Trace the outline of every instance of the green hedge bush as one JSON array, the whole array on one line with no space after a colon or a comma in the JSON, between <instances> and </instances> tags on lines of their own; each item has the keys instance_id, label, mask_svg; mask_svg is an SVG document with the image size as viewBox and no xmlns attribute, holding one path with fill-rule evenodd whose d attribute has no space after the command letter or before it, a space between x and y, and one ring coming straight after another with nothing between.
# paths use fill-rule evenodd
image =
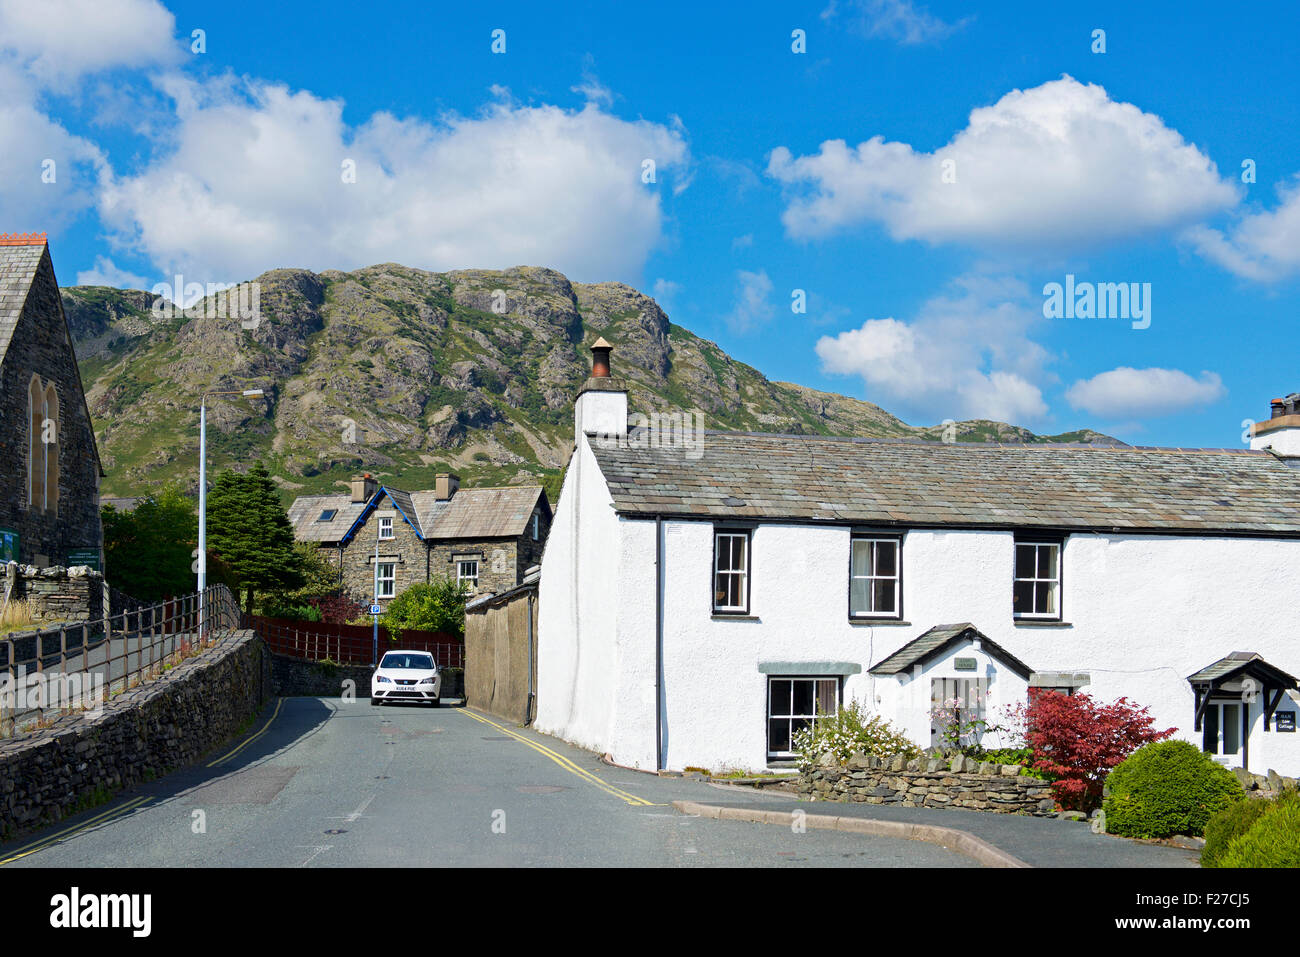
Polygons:
<instances>
[{"instance_id":1,"label":"green hedge bush","mask_svg":"<svg viewBox=\"0 0 1300 957\"><path fill-rule=\"evenodd\" d=\"M1285 796L1274 801L1260 802L1268 805L1263 813L1247 831L1233 839L1219 859L1217 866L1237 868L1300 868L1300 800Z\"/></svg>"},{"instance_id":2,"label":"green hedge bush","mask_svg":"<svg viewBox=\"0 0 1300 957\"><path fill-rule=\"evenodd\" d=\"M1221 866L1220 860L1231 842L1248 831L1270 806L1272 802L1262 799L1250 799L1234 803L1212 815L1204 829L1205 845L1201 853L1201 864L1204 868Z\"/></svg>"},{"instance_id":3,"label":"green hedge bush","mask_svg":"<svg viewBox=\"0 0 1300 957\"><path fill-rule=\"evenodd\" d=\"M1104 801L1107 832L1137 838L1161 838L1179 834L1200 836L1212 815L1246 797L1234 773L1214 762L1193 745L1183 741L1170 740L1145 745L1111 771L1106 781L1109 794Z\"/></svg>"}]
</instances>

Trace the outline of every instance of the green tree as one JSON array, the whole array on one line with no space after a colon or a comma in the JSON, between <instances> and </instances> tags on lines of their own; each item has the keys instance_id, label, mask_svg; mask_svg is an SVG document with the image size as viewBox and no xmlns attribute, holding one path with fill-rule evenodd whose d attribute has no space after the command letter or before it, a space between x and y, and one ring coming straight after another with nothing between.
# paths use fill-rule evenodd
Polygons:
<instances>
[{"instance_id":1,"label":"green tree","mask_svg":"<svg viewBox=\"0 0 1300 957\"><path fill-rule=\"evenodd\" d=\"M159 493L146 497L131 511L120 512L110 505L102 509L102 516L107 580L114 587L141 601L152 603L166 598L191 592L197 587L193 566L197 536L197 510L195 502L174 485L168 485Z\"/></svg>"},{"instance_id":2,"label":"green tree","mask_svg":"<svg viewBox=\"0 0 1300 957\"><path fill-rule=\"evenodd\" d=\"M252 612L256 592L290 592L306 584L302 555L296 547L292 529L275 485L266 469L259 462L246 474L230 471L223 472L217 479L207 501L207 544L210 556L217 558L228 571L233 587L245 593L245 610Z\"/></svg>"},{"instance_id":3,"label":"green tree","mask_svg":"<svg viewBox=\"0 0 1300 957\"><path fill-rule=\"evenodd\" d=\"M394 640L399 640L403 629L437 631L454 635L459 641L464 639L465 605L469 590L466 584L450 579L440 579L429 583L421 583L410 586L389 603L387 610L379 622Z\"/></svg>"}]
</instances>

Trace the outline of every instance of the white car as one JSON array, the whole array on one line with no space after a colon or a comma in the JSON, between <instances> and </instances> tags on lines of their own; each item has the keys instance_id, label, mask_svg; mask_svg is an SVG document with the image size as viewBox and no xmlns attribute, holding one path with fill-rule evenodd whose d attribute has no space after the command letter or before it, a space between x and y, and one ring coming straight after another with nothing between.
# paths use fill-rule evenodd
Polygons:
<instances>
[{"instance_id":1,"label":"white car","mask_svg":"<svg viewBox=\"0 0 1300 957\"><path fill-rule=\"evenodd\" d=\"M385 653L371 679L371 705L376 706L386 701L415 701L428 703L437 708L440 702L441 674L431 654L425 651L405 650L395 650Z\"/></svg>"}]
</instances>

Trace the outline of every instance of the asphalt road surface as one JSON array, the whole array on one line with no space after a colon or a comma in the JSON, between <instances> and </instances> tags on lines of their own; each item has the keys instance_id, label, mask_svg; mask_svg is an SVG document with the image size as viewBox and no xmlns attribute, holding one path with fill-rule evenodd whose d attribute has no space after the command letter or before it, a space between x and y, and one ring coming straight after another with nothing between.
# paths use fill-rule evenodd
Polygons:
<instances>
[{"instance_id":1,"label":"asphalt road surface","mask_svg":"<svg viewBox=\"0 0 1300 957\"><path fill-rule=\"evenodd\" d=\"M270 867L440 866L722 866L973 867L972 859L932 844L839 832L686 816L670 806L673 799L718 804L763 802L763 795L609 767L590 753L506 721L458 707L384 706L322 698L286 698L275 703L245 737L190 768L115 796L111 802L0 847L0 867L136 867L169 866ZM770 797L774 809L788 809L790 799Z\"/></svg>"}]
</instances>

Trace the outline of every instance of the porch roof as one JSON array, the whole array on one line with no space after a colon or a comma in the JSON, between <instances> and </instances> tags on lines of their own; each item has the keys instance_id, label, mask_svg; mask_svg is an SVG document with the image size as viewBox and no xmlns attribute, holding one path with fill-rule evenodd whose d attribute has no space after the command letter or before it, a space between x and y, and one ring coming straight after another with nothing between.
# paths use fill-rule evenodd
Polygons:
<instances>
[{"instance_id":1,"label":"porch roof","mask_svg":"<svg viewBox=\"0 0 1300 957\"><path fill-rule=\"evenodd\" d=\"M870 674L889 675L904 673L916 664L923 664L941 654L953 645L964 640L980 640L981 649L1027 681L1033 673L1033 669L983 634L970 622L935 626L911 641L870 669Z\"/></svg>"}]
</instances>

